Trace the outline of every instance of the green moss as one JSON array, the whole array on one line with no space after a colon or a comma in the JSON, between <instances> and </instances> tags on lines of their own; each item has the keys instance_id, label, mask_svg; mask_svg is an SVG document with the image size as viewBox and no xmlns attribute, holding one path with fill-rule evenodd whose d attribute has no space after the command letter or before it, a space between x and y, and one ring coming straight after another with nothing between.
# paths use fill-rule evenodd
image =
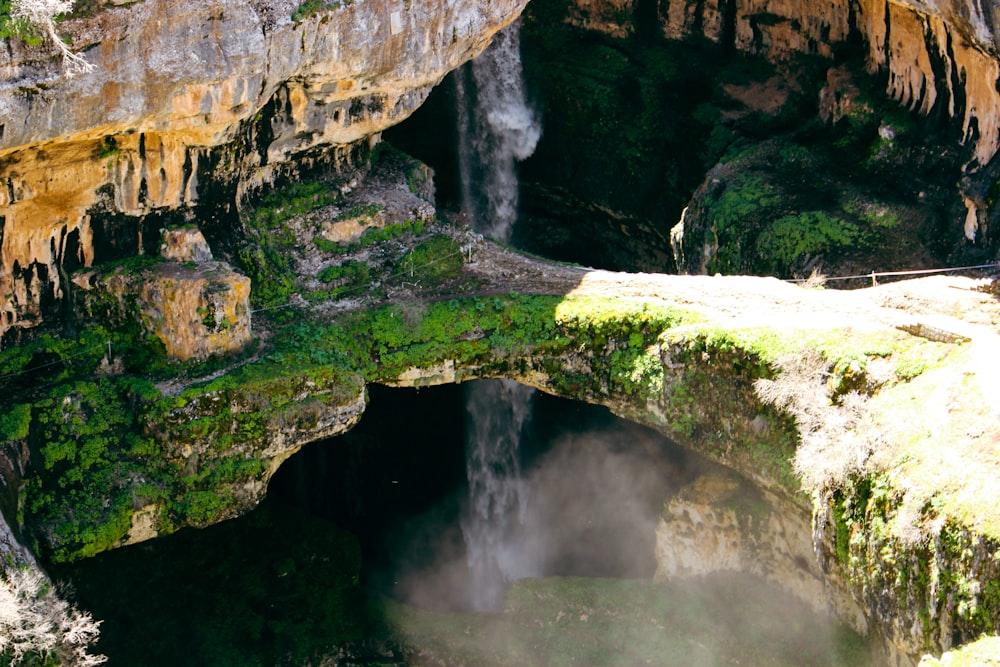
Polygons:
<instances>
[{"instance_id":1,"label":"green moss","mask_svg":"<svg viewBox=\"0 0 1000 667\"><path fill-rule=\"evenodd\" d=\"M37 549L57 561L89 556L109 548L127 534L135 499L130 492L129 474L143 470L144 466L132 456L132 450L149 452L149 443L140 433L133 411L133 401L139 392L133 390L136 381L125 379L104 379L94 382L74 382L54 387L45 399L37 401L32 408L32 417L43 469L27 480L24 491L25 519L31 526L44 527L45 533L35 535Z\"/></svg>"},{"instance_id":2,"label":"green moss","mask_svg":"<svg viewBox=\"0 0 1000 667\"><path fill-rule=\"evenodd\" d=\"M5 414L0 415L0 439L6 442L22 440L28 438L31 421L31 404L16 404L9 409Z\"/></svg>"},{"instance_id":3,"label":"green moss","mask_svg":"<svg viewBox=\"0 0 1000 667\"><path fill-rule=\"evenodd\" d=\"M436 236L415 246L399 261L396 272L415 280L419 280L423 286L433 286L457 278L461 275L464 264L463 254L457 241L448 236Z\"/></svg>"},{"instance_id":4,"label":"green moss","mask_svg":"<svg viewBox=\"0 0 1000 667\"><path fill-rule=\"evenodd\" d=\"M121 152L114 137L112 136L106 136L102 141L98 153L98 159L108 159L117 157Z\"/></svg>"},{"instance_id":5,"label":"green moss","mask_svg":"<svg viewBox=\"0 0 1000 667\"><path fill-rule=\"evenodd\" d=\"M251 302L256 309L270 308L288 303L291 296L297 289L297 281L290 258L297 249L298 241L285 222L295 217L337 201L340 193L321 181L295 183L269 193L241 216L249 237L248 241L237 250L236 257L240 265L252 281ZM279 318L285 313L274 313Z\"/></svg>"},{"instance_id":6,"label":"green moss","mask_svg":"<svg viewBox=\"0 0 1000 667\"><path fill-rule=\"evenodd\" d=\"M326 521L268 502L238 522L226 522L200 530L188 530L148 543L137 549L116 550L76 564L54 568L53 577L72 583L78 604L102 619L101 638L95 650L108 656L111 664L144 665L155 655L155 664L201 664L222 667L268 667L281 664L318 664L322 657L366 637L366 613L358 580L362 553L355 538Z\"/></svg>"},{"instance_id":7,"label":"green moss","mask_svg":"<svg viewBox=\"0 0 1000 667\"><path fill-rule=\"evenodd\" d=\"M246 223L250 228L272 230L278 229L282 223L294 217L336 202L339 197L339 192L323 182L311 181L313 182L297 182L269 193L250 209L249 213L245 218Z\"/></svg>"},{"instance_id":8,"label":"green moss","mask_svg":"<svg viewBox=\"0 0 1000 667\"><path fill-rule=\"evenodd\" d=\"M920 667L981 667L985 665L991 665L1000 663L1000 637L988 636L956 649L947 652L947 659L940 660L930 655L924 657L920 663Z\"/></svg>"},{"instance_id":9,"label":"green moss","mask_svg":"<svg viewBox=\"0 0 1000 667\"><path fill-rule=\"evenodd\" d=\"M860 230L857 225L821 211L806 211L806 212L782 216L775 220L759 237L757 247L759 251L779 268L790 265L797 259L808 254L815 255L835 249L849 248L859 238Z\"/></svg>"},{"instance_id":10,"label":"green moss","mask_svg":"<svg viewBox=\"0 0 1000 667\"><path fill-rule=\"evenodd\" d=\"M395 238L410 234L417 235L423 234L427 224L422 220L411 220L406 222L387 225L379 229L374 228L366 230L362 234L355 247L352 243L352 249L365 247Z\"/></svg>"},{"instance_id":11,"label":"green moss","mask_svg":"<svg viewBox=\"0 0 1000 667\"><path fill-rule=\"evenodd\" d=\"M735 178L725 186L725 190L704 214L714 221L713 236L719 250L709 263L708 271L727 274L747 272L754 259L753 247L756 235L752 229L748 229L747 222L776 211L782 200L780 192L761 177L749 172Z\"/></svg>"},{"instance_id":12,"label":"green moss","mask_svg":"<svg viewBox=\"0 0 1000 667\"><path fill-rule=\"evenodd\" d=\"M383 205L372 203L367 204L359 204L339 214L334 220L334 222L362 218L373 218L385 209Z\"/></svg>"}]
</instances>

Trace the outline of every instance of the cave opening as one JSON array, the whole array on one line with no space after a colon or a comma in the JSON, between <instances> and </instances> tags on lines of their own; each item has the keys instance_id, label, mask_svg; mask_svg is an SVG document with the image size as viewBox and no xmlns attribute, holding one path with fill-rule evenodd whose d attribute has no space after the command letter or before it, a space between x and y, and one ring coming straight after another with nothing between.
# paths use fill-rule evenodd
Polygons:
<instances>
[{"instance_id":1,"label":"cave opening","mask_svg":"<svg viewBox=\"0 0 1000 667\"><path fill-rule=\"evenodd\" d=\"M467 607L467 591L473 584L460 520L470 500L466 464L466 389L459 384L416 389L370 387L370 405L359 424L341 437L307 446L281 467L269 485L269 496L331 521L357 535L362 547L362 580L371 593L390 596L428 609L457 610ZM656 569L655 548L656 523L665 500L704 464L657 433L618 418L604 408L535 392L530 416L521 431L520 463L526 498L512 543L504 546L537 563L536 576L572 576L652 579Z\"/></svg>"},{"instance_id":2,"label":"cave opening","mask_svg":"<svg viewBox=\"0 0 1000 667\"><path fill-rule=\"evenodd\" d=\"M531 418L523 427L522 466L530 497L519 539L541 555L538 577L512 582L500 611L464 613L469 574L459 519L466 499L463 386L444 385L416 390L370 386L370 403L361 422L346 434L306 446L278 469L261 506L241 518L116 549L74 564L51 567L56 580L74 587L76 602L104 621L98 650L120 665L305 665L336 657L336 664L377 665L465 664L494 655L501 664L665 665L724 664L860 666L870 664L865 641L766 580L741 572L712 572L698 577L656 581L661 520L670 497L718 468L651 431L614 416L605 408L536 393ZM710 540L718 527L706 527Z\"/></svg>"}]
</instances>

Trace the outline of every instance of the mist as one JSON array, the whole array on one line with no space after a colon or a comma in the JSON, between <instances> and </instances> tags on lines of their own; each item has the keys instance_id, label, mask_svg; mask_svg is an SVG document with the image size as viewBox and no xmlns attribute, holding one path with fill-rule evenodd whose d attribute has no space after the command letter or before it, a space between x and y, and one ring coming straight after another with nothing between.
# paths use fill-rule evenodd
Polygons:
<instances>
[{"instance_id":1,"label":"mist","mask_svg":"<svg viewBox=\"0 0 1000 667\"><path fill-rule=\"evenodd\" d=\"M613 423L589 431L561 433L549 442L544 434L536 434L534 459L525 465L520 482L522 500L518 521L511 522L497 548L503 551L496 556L510 572L530 573L533 577L572 576L651 579L656 570L655 529L663 502L685 476L683 462L651 455L651 449L664 441L635 426ZM400 560L394 596L428 610L459 610L477 607L470 603L470 592L476 588L475 572L470 571L461 529L449 523L457 505L459 515L465 511L464 489L459 489L442 505L408 522L400 546L417 556Z\"/></svg>"},{"instance_id":2,"label":"mist","mask_svg":"<svg viewBox=\"0 0 1000 667\"><path fill-rule=\"evenodd\" d=\"M419 390L370 388L371 403L360 424L347 434L303 449L278 470L262 507L239 519L120 549L58 569L56 578L74 584L80 605L104 620L99 651L111 657L111 664L269 665L310 663L303 656L354 656L345 664L432 665L488 664L632 667L639 665L731 665L788 666L872 664L865 641L764 580L734 572L666 582L653 581L656 522L665 501L712 464L682 451L652 431L615 418L605 409L537 393L522 432L520 467L526 500L514 536L504 548L538 566L538 576L509 582L494 613L469 612L470 573L461 522L469 494L465 479L465 397L460 385Z\"/></svg>"}]
</instances>

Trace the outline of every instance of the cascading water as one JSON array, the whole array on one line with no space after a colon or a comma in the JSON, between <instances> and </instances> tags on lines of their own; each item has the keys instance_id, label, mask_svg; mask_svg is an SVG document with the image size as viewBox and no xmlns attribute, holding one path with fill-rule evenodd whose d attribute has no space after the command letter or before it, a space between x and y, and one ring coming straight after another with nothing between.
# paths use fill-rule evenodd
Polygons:
<instances>
[{"instance_id":1,"label":"cascading water","mask_svg":"<svg viewBox=\"0 0 1000 667\"><path fill-rule=\"evenodd\" d=\"M518 207L518 184L516 161L525 159L532 154L541 135L541 128L535 114L526 101L520 57L519 23L515 22L497 34L492 44L477 58L458 73L455 80L458 109L459 159L463 204L474 228L488 237L509 242Z\"/></svg>"},{"instance_id":2,"label":"cascading water","mask_svg":"<svg viewBox=\"0 0 1000 667\"><path fill-rule=\"evenodd\" d=\"M519 536L527 505L526 488L520 476L519 445L521 428L530 411L533 390L505 379L475 383L466 388L467 425L466 464L471 502L461 522L471 577L469 604L478 611L498 608L506 585L516 579L540 574L540 556L531 554ZM459 128L459 160L464 208L475 230L497 240L508 241L517 215L518 193L516 162L532 154L542 131L525 98L520 59L519 27L516 22L497 35L490 47L455 77Z\"/></svg>"},{"instance_id":3,"label":"cascading water","mask_svg":"<svg viewBox=\"0 0 1000 667\"><path fill-rule=\"evenodd\" d=\"M527 488L521 476L519 450L521 428L530 412L533 389L507 380L493 380L470 385L466 392L467 425L466 444L466 463L469 487L470 504L462 520L462 530L467 550L467 560L470 572L469 605L476 610L495 610L501 602L505 586L516 579L540 575L540 557L525 546L523 538L524 513L527 509Z\"/></svg>"}]
</instances>

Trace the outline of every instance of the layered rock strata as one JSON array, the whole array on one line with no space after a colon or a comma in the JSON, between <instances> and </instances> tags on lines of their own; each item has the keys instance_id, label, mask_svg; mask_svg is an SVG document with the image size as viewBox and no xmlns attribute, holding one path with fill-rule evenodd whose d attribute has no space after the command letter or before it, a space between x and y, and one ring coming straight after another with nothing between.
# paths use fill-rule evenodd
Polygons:
<instances>
[{"instance_id":1,"label":"layered rock strata","mask_svg":"<svg viewBox=\"0 0 1000 667\"><path fill-rule=\"evenodd\" d=\"M834 613L844 622L862 634L869 634L869 622L862 607L851 596L845 584L817 562L810 518L794 505L773 494L755 489L744 478L722 471L713 471L702 475L683 488L666 503L656 530L657 580L666 580L698 577L720 572L744 572L761 577L805 602L821 613Z\"/></svg>"},{"instance_id":2,"label":"layered rock strata","mask_svg":"<svg viewBox=\"0 0 1000 667\"><path fill-rule=\"evenodd\" d=\"M938 112L956 119L961 124L966 140L975 146L975 161L982 165L990 161L1000 147L1000 94L996 85L1000 72L996 56L1000 14L988 3L941 0L930 2L912 2L905 0L837 0L833 2L790 2L786 0L739 0L735 2L714 1L693 3L686 0L669 0L659 12L664 35L675 39L697 34L740 50L766 55L775 59L785 59L799 52L831 57L836 47L855 34L867 42L869 65L888 74L887 93L902 104L924 113Z\"/></svg>"},{"instance_id":3,"label":"layered rock strata","mask_svg":"<svg viewBox=\"0 0 1000 667\"><path fill-rule=\"evenodd\" d=\"M313 151L327 162L343 159L352 145L373 140L381 130L409 116L444 75L485 48L493 33L515 18L525 3L521 0L490 3L436 1L332 3L313 15L294 17L298 2L273 0L251 3L223 0L195 4L166 0L148 0L126 6L106 7L91 18L71 20L60 25L76 49L94 68L69 78L52 49L8 39L0 58L0 183L0 338L12 329L35 326L56 315L66 294L66 274L79 267L157 249L162 217L175 210L182 220L197 216L203 199L243 193L277 177L293 158Z\"/></svg>"}]
</instances>

